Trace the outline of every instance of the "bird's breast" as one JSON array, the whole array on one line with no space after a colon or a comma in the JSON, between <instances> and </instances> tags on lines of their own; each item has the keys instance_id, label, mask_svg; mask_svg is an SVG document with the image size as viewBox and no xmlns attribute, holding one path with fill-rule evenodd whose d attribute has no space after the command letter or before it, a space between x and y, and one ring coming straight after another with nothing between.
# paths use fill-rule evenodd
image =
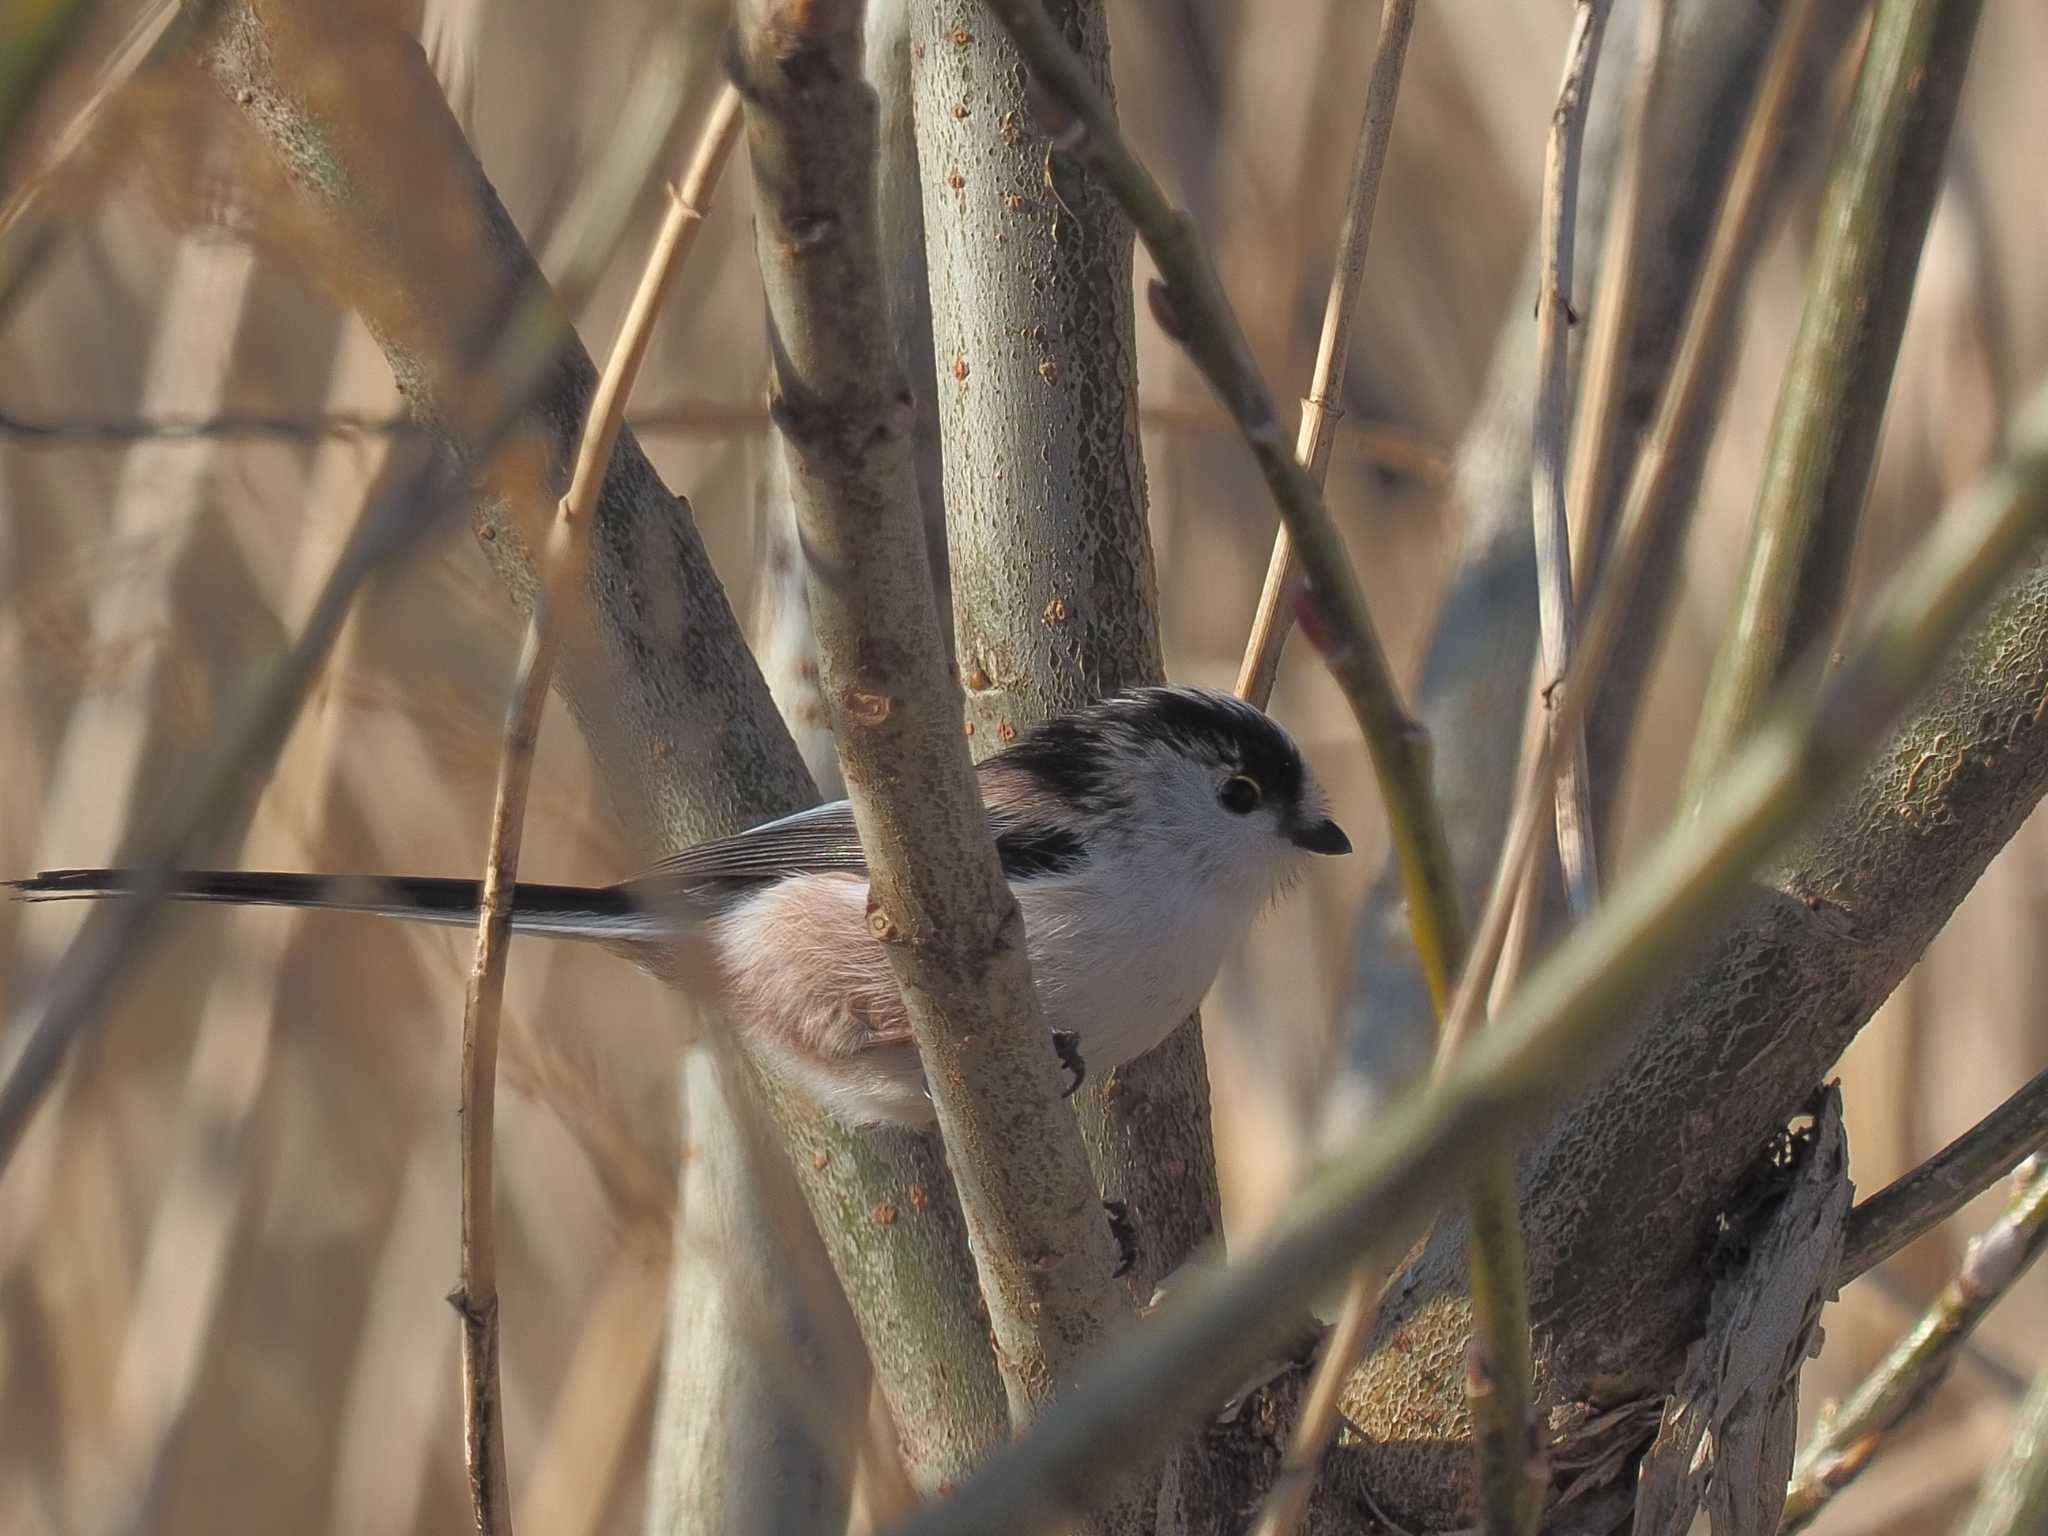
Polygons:
<instances>
[{"instance_id":1,"label":"bird's breast","mask_svg":"<svg viewBox=\"0 0 2048 1536\"><path fill-rule=\"evenodd\" d=\"M1224 955L1242 935L1246 922L1231 904L1212 899L1201 888L1142 892L1086 880L1020 888L1018 897L1027 932L1034 976L1049 1027L1077 1032L1091 1067L1104 1070L1150 1050L1197 1008L1215 978Z\"/></svg>"}]
</instances>

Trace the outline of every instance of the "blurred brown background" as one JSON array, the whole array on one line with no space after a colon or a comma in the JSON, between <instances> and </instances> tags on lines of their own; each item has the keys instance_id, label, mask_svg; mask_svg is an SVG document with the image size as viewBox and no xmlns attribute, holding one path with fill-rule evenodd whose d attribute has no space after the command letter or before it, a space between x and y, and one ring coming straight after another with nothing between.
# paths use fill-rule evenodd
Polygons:
<instances>
[{"instance_id":1,"label":"blurred brown background","mask_svg":"<svg viewBox=\"0 0 2048 1536\"><path fill-rule=\"evenodd\" d=\"M168 1531L295 1529L392 1536L464 1523L454 1316L456 1048L468 936L352 918L196 910L173 914L0 1184L0 1532L97 1530L110 1469L141 1454L159 1470L155 1522ZM109 859L258 665L297 624L387 451L383 437L358 431L309 440L0 440L0 874ZM536 1535L636 1528L670 1247L675 1006L657 985L603 954L531 942L515 947L500 1142L506 1397L519 1528ZM1458 535L1441 465L1475 406L1499 327L1531 323L1521 275L1569 5L1443 0L1417 25L1383 189L1331 490L1390 645L1412 659ZM233 240L234 162L209 181L217 114L195 109L90 191L0 341L0 413L33 421L394 412L398 401L377 350L305 280ZM1201 221L1269 375L1284 395L1306 384L1377 8L1331 0L1122 0L1112 9L1123 112L1138 145ZM226 861L253 867L465 873L478 869L517 626L468 539L455 530L370 591ZM2048 139L2048 11L2024 0L1989 7L1904 353L1858 577L1864 595L1909 552L1943 499L1995 451L2000 421L2048 353L2048 221L2037 148ZM1294 1176L1357 898L1384 850L1364 757L1333 689L1299 650L1284 668L1275 711L1301 734L1358 846L1232 958L1206 1012L1232 1227L1254 1227ZM2040 1067L2044 839L2030 832L2011 848L1846 1062L1854 1177L1866 1194L1940 1145ZM676 14L653 1L451 0L427 20L487 171L544 261L574 180L600 149L643 42ZM737 163L665 317L631 414L668 483L686 492L741 613L754 586L765 370L742 165ZM1261 578L1274 515L1191 367L1140 317L1152 508L1169 663L1177 678L1228 686ZM1666 814L1732 584L1778 370L1795 324L1814 185L1807 177L1759 275L1671 638L1640 744L1631 832L1638 843ZM1837 1534L1938 1529L1995 1447L2048 1338L2048 1282L2035 1275L1994 1315L1930 1412L1815 1528ZM571 725L555 710L544 732L524 870L533 879L605 881L634 869ZM1806 1409L1859 1376L1951 1269L1986 1200L1831 1307ZM0 1005L11 1015L75 929L75 911L0 903ZM609 346L658 212L652 199L578 323L593 353ZM717 12L701 8L698 95L709 104Z\"/></svg>"}]
</instances>

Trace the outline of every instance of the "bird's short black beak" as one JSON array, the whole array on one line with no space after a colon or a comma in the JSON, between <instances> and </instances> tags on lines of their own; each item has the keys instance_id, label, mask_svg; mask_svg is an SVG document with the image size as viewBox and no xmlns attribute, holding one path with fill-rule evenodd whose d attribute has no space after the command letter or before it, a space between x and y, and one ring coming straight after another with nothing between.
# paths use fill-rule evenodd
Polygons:
<instances>
[{"instance_id":1,"label":"bird's short black beak","mask_svg":"<svg viewBox=\"0 0 2048 1536\"><path fill-rule=\"evenodd\" d=\"M1296 827L1291 834L1291 839L1296 846L1310 852L1326 855L1343 855L1352 852L1351 842L1340 826L1328 817Z\"/></svg>"}]
</instances>

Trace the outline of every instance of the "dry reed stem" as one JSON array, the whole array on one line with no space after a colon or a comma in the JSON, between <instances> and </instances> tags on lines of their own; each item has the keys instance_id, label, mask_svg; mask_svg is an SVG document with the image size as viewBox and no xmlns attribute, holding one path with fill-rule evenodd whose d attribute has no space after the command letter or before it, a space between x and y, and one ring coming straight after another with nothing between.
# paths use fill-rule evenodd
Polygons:
<instances>
[{"instance_id":1,"label":"dry reed stem","mask_svg":"<svg viewBox=\"0 0 2048 1536\"><path fill-rule=\"evenodd\" d=\"M1417 0L1385 0L1356 149L1311 385L1304 399L1295 455L1319 485L1324 484L1336 434L1349 359L1351 327L1361 284ZM1266 577L1235 686L1236 694L1264 709L1269 702L1293 612L1293 594L1299 577L1291 539L1284 521L1276 531Z\"/></svg>"},{"instance_id":2,"label":"dry reed stem","mask_svg":"<svg viewBox=\"0 0 2048 1536\"><path fill-rule=\"evenodd\" d=\"M553 1536L590 1536L597 1531L630 1441L635 1420L653 1385L665 1315L663 1300L669 1271L665 1252L650 1260L644 1245L626 1233L586 1313L519 1506L520 1525Z\"/></svg>"},{"instance_id":3,"label":"dry reed stem","mask_svg":"<svg viewBox=\"0 0 2048 1536\"><path fill-rule=\"evenodd\" d=\"M408 554L458 497L460 468L448 457L422 453L390 489L373 499L325 581L301 632L221 722L210 744L149 820L143 845L133 860L138 879L124 900L96 909L10 1028L17 1049L0 1088L0 1166L8 1161L77 1039L99 1011L154 923L178 865L221 824L248 784L263 778L355 600L371 577ZM630 205L622 190L645 172L648 138L636 133L600 164L602 196L592 195L566 261L563 289L523 289L481 344L480 363L466 372L446 415L461 419L466 461L472 468L495 464L516 437L528 397L543 384L564 333L562 299L594 271L599 250L609 254ZM245 58L232 48L216 63L232 79ZM651 69L639 96L659 94Z\"/></svg>"},{"instance_id":4,"label":"dry reed stem","mask_svg":"<svg viewBox=\"0 0 2048 1536\"><path fill-rule=\"evenodd\" d=\"M569 488L550 532L542 579L522 645L500 761L481 898L477 948L466 997L462 1036L461 1137L461 1278L450 1299L462 1318L462 1374L465 1460L476 1527L485 1536L512 1531L497 1363L499 1341L492 1155L496 1073L503 987L511 930L511 907L534 752L557 645L555 618L581 570L589 520L623 421L624 406L647 350L655 316L702 220L703 207L739 134L738 94L727 85L717 99L682 187L676 190L616 342L594 394Z\"/></svg>"},{"instance_id":5,"label":"dry reed stem","mask_svg":"<svg viewBox=\"0 0 2048 1536\"><path fill-rule=\"evenodd\" d=\"M267 1069L269 1038L243 1039L232 1016L225 1032L212 1017L194 1042L186 1067L169 1180L145 1244L114 1366L104 1445L109 1461L95 1488L86 1527L121 1533L156 1519L161 1466L198 1383L240 1189L234 1149ZM214 448L140 448L123 463L115 496L117 536L132 539L154 529L158 560L103 588L92 605L94 638L105 641L133 627L170 629L176 586L198 539L198 514L219 464ZM150 778L152 696L170 657L163 647L145 646L131 688L81 699L66 721L41 840L48 851L105 835L101 821L107 801L133 803ZM255 276L249 251L186 238L175 245L143 385L144 401L226 396L234 382L236 343ZM31 1221L20 1255L27 1258L46 1219L48 1157L29 1158L31 1186L21 1191ZM64 1105L62 1089L44 1112L53 1135ZM45 943L23 948L30 969L52 954Z\"/></svg>"},{"instance_id":6,"label":"dry reed stem","mask_svg":"<svg viewBox=\"0 0 2048 1536\"><path fill-rule=\"evenodd\" d=\"M129 455L121 465L105 542L137 553L112 569L80 570L79 585L93 585L89 632L66 638L65 650L85 657L120 647L128 636L166 634L172 629L171 586L199 529L193 512L202 504L216 455L155 446ZM145 409L198 394L224 397L229 388L241 294L248 280L245 254L186 239L176 245L166 279L167 301L149 348L139 395ZM38 860L71 858L81 842L105 836L105 806L130 803L146 780L149 723L130 702L128 689L114 697L87 689L70 715L50 765L52 799L44 806ZM6 1166L44 1087L22 1075L34 1063L23 1013L0 1041L8 1087L0 1099L0 1167ZM21 1240L5 1229L6 1265L30 1250L52 1171L53 1143L39 1136L17 1188ZM56 976L64 962L57 935L82 929L60 918L30 937L20 958L24 975ZM145 644L133 695L146 698L167 658L163 646ZM126 836L138 835L142 813L138 810ZM27 1090L14 1111L16 1083ZM48 1122L59 1119L61 1106L51 1106Z\"/></svg>"},{"instance_id":7,"label":"dry reed stem","mask_svg":"<svg viewBox=\"0 0 2048 1536\"><path fill-rule=\"evenodd\" d=\"M1647 0L1637 39L1637 52L1620 152L1623 160L1607 230L1574 414L1566 493L1575 600L1582 601L1591 593L1597 556L1606 539L1603 512L1620 453L1618 391L1623 359L1633 340L1639 273L1636 259L1649 234L1646 223L1651 177L1660 171L1657 111L1665 78L1672 0Z\"/></svg>"},{"instance_id":8,"label":"dry reed stem","mask_svg":"<svg viewBox=\"0 0 2048 1536\"><path fill-rule=\"evenodd\" d=\"M1555 711L1571 664L1576 624L1566 487L1567 331L1576 318L1571 306L1580 165L1586 118L1608 16L1609 0L1578 0L1561 84L1547 142L1542 201L1542 268L1537 306L1538 382L1534 406L1531 488L1543 676L1541 692L1559 765L1554 797L1556 839L1568 903L1574 919L1584 919L1597 899L1599 880L1584 727L1560 730Z\"/></svg>"}]
</instances>

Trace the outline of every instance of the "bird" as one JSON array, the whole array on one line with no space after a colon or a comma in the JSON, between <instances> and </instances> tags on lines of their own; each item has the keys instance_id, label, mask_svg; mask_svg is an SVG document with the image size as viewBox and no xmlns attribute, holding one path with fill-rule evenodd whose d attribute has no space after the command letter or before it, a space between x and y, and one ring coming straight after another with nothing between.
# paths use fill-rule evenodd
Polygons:
<instances>
[{"instance_id":1,"label":"bird","mask_svg":"<svg viewBox=\"0 0 2048 1536\"><path fill-rule=\"evenodd\" d=\"M1348 854L1352 847L1294 739L1263 710L1228 693L1183 685L1131 688L1036 726L978 766L978 781L1002 871L1017 900L1041 1009L1075 1089L1089 1065L1111 1069L1152 1049L1199 1006L1230 948L1298 881L1311 857ZM708 958L720 1002L759 1060L843 1123L929 1126L936 1116L887 953L869 925L867 870L850 802L840 800L685 849L633 880L601 887L516 884L510 920L515 933L604 943L669 978L704 974L679 954ZM463 926L476 924L481 883L467 879L209 871L176 873L170 900L344 911ZM137 870L50 870L7 885L27 901L120 897L140 885Z\"/></svg>"}]
</instances>

